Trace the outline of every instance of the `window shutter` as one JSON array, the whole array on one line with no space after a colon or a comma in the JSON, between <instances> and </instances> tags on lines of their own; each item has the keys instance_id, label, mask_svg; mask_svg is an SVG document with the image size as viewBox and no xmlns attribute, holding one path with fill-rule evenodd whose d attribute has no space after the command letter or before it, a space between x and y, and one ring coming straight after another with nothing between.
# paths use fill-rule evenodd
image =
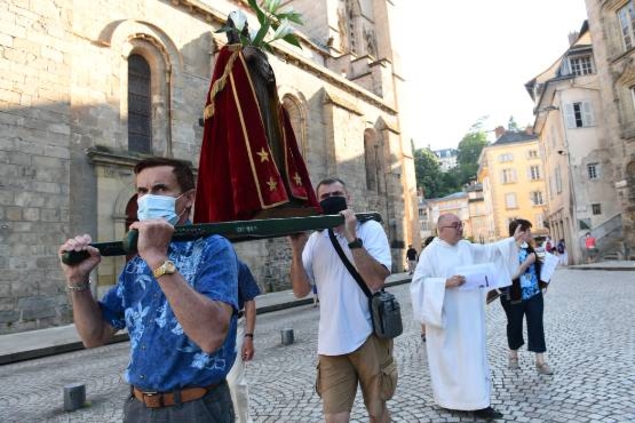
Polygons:
<instances>
[{"instance_id":1,"label":"window shutter","mask_svg":"<svg viewBox=\"0 0 635 423\"><path fill-rule=\"evenodd\" d=\"M516 182L517 180L517 174L516 169L511 169L511 178L513 182Z\"/></svg>"},{"instance_id":2,"label":"window shutter","mask_svg":"<svg viewBox=\"0 0 635 423\"><path fill-rule=\"evenodd\" d=\"M571 129L572 128L576 128L575 115L574 116L573 104L569 103L565 105L565 120L567 128Z\"/></svg>"},{"instance_id":3,"label":"window shutter","mask_svg":"<svg viewBox=\"0 0 635 423\"><path fill-rule=\"evenodd\" d=\"M595 126L593 111L591 105L591 103L587 101L582 102L583 120L583 125L586 126Z\"/></svg>"}]
</instances>

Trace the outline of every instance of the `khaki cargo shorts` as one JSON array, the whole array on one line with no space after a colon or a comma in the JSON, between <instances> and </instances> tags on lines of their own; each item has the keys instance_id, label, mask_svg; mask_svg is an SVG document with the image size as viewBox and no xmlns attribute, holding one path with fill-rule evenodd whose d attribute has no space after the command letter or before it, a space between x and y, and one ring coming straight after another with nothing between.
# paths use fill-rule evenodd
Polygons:
<instances>
[{"instance_id":1,"label":"khaki cargo shorts","mask_svg":"<svg viewBox=\"0 0 635 423\"><path fill-rule=\"evenodd\" d=\"M380 339L372 333L367 339L356 351L345 355L333 356L318 355L316 391L323 401L324 414L334 414L344 412L350 412L356 395L358 382L361 387L365 405L370 416L379 417L383 414L387 401L393 396L396 389L398 376L396 362L393 357L393 341Z\"/></svg>"}]
</instances>

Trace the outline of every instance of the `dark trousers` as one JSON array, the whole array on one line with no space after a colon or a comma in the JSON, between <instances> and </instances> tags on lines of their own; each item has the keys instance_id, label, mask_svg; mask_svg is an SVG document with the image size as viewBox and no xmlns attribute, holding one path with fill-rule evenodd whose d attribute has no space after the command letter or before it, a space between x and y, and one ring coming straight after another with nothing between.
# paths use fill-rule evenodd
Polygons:
<instances>
[{"instance_id":1,"label":"dark trousers","mask_svg":"<svg viewBox=\"0 0 635 423\"><path fill-rule=\"evenodd\" d=\"M507 339L510 350L517 350L524 345L523 328L523 316L526 316L528 337L528 350L537 353L544 353L546 350L543 321L544 303L542 292L528 299L515 303L510 302L507 295L501 295L501 304L507 316Z\"/></svg>"},{"instance_id":2,"label":"dark trousers","mask_svg":"<svg viewBox=\"0 0 635 423\"><path fill-rule=\"evenodd\" d=\"M148 408L142 403L132 396L127 399L124 405L124 423L231 423L235 422L235 417L229 389L227 383L223 382L222 384L212 389L203 397L197 400L192 401L169 407L155 408Z\"/></svg>"}]
</instances>

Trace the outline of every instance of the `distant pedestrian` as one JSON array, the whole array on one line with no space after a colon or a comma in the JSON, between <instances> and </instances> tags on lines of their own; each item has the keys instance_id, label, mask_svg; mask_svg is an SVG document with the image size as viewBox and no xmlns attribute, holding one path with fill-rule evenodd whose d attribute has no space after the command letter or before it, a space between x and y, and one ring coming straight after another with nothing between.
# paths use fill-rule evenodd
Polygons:
<instances>
[{"instance_id":1,"label":"distant pedestrian","mask_svg":"<svg viewBox=\"0 0 635 423\"><path fill-rule=\"evenodd\" d=\"M551 238L548 236L545 240L543 244L543 247L546 253L553 254L555 250L555 247L553 242Z\"/></svg>"},{"instance_id":2,"label":"distant pedestrian","mask_svg":"<svg viewBox=\"0 0 635 423\"><path fill-rule=\"evenodd\" d=\"M556 247L556 250L559 257L560 263L561 265L566 266L567 266L568 262L568 254L565 246L565 242L564 239L560 239Z\"/></svg>"},{"instance_id":3,"label":"distant pedestrian","mask_svg":"<svg viewBox=\"0 0 635 423\"><path fill-rule=\"evenodd\" d=\"M353 211L349 207L350 196L344 182L337 178L329 178L319 182L316 192L322 208L326 214L341 214L344 218L344 223L336 228L312 233L309 238L305 232L290 236L292 253L291 280L294 294L299 298L309 294L312 285L317 284L321 301L318 334L318 365L316 381L316 391L321 398L326 423L344 423L350 421L350 414L359 386L363 395L370 423L390 423L390 416L386 403L394 394L397 382L397 367L392 355L393 339L380 339L373 331L368 299L339 256L334 243L338 243L345 255L355 267L372 293L381 289L390 273L391 263L390 247L384 229L377 221L359 223Z\"/></svg>"},{"instance_id":4,"label":"distant pedestrian","mask_svg":"<svg viewBox=\"0 0 635 423\"><path fill-rule=\"evenodd\" d=\"M406 255L408 266L409 275L412 275L416 266L417 260L417 250L411 245L409 245L407 250Z\"/></svg>"},{"instance_id":5,"label":"distant pedestrian","mask_svg":"<svg viewBox=\"0 0 635 423\"><path fill-rule=\"evenodd\" d=\"M592 236L590 232L586 232L585 245L587 263L592 263L596 261L598 250L596 244L596 239Z\"/></svg>"}]
</instances>

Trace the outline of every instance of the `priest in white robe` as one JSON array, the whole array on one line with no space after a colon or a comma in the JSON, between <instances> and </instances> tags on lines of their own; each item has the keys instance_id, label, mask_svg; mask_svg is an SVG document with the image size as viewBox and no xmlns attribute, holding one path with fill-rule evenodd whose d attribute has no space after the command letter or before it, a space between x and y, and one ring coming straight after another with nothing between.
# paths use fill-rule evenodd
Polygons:
<instances>
[{"instance_id":1,"label":"priest in white robe","mask_svg":"<svg viewBox=\"0 0 635 423\"><path fill-rule=\"evenodd\" d=\"M462 223L455 214L443 214L438 220L437 226L438 236L422 252L410 286L414 317L421 323L426 325L428 361L435 401L441 407L453 410L473 411L478 418L499 418L503 415L492 408L490 402L490 375L486 347L485 311L487 288L461 289L466 280L465 275L457 274L457 268L467 265L493 263L497 272L496 279L510 282L518 266L518 249L516 240L520 240L523 233L518 229L513 237L485 245L471 243L463 239Z\"/></svg>"}]
</instances>

